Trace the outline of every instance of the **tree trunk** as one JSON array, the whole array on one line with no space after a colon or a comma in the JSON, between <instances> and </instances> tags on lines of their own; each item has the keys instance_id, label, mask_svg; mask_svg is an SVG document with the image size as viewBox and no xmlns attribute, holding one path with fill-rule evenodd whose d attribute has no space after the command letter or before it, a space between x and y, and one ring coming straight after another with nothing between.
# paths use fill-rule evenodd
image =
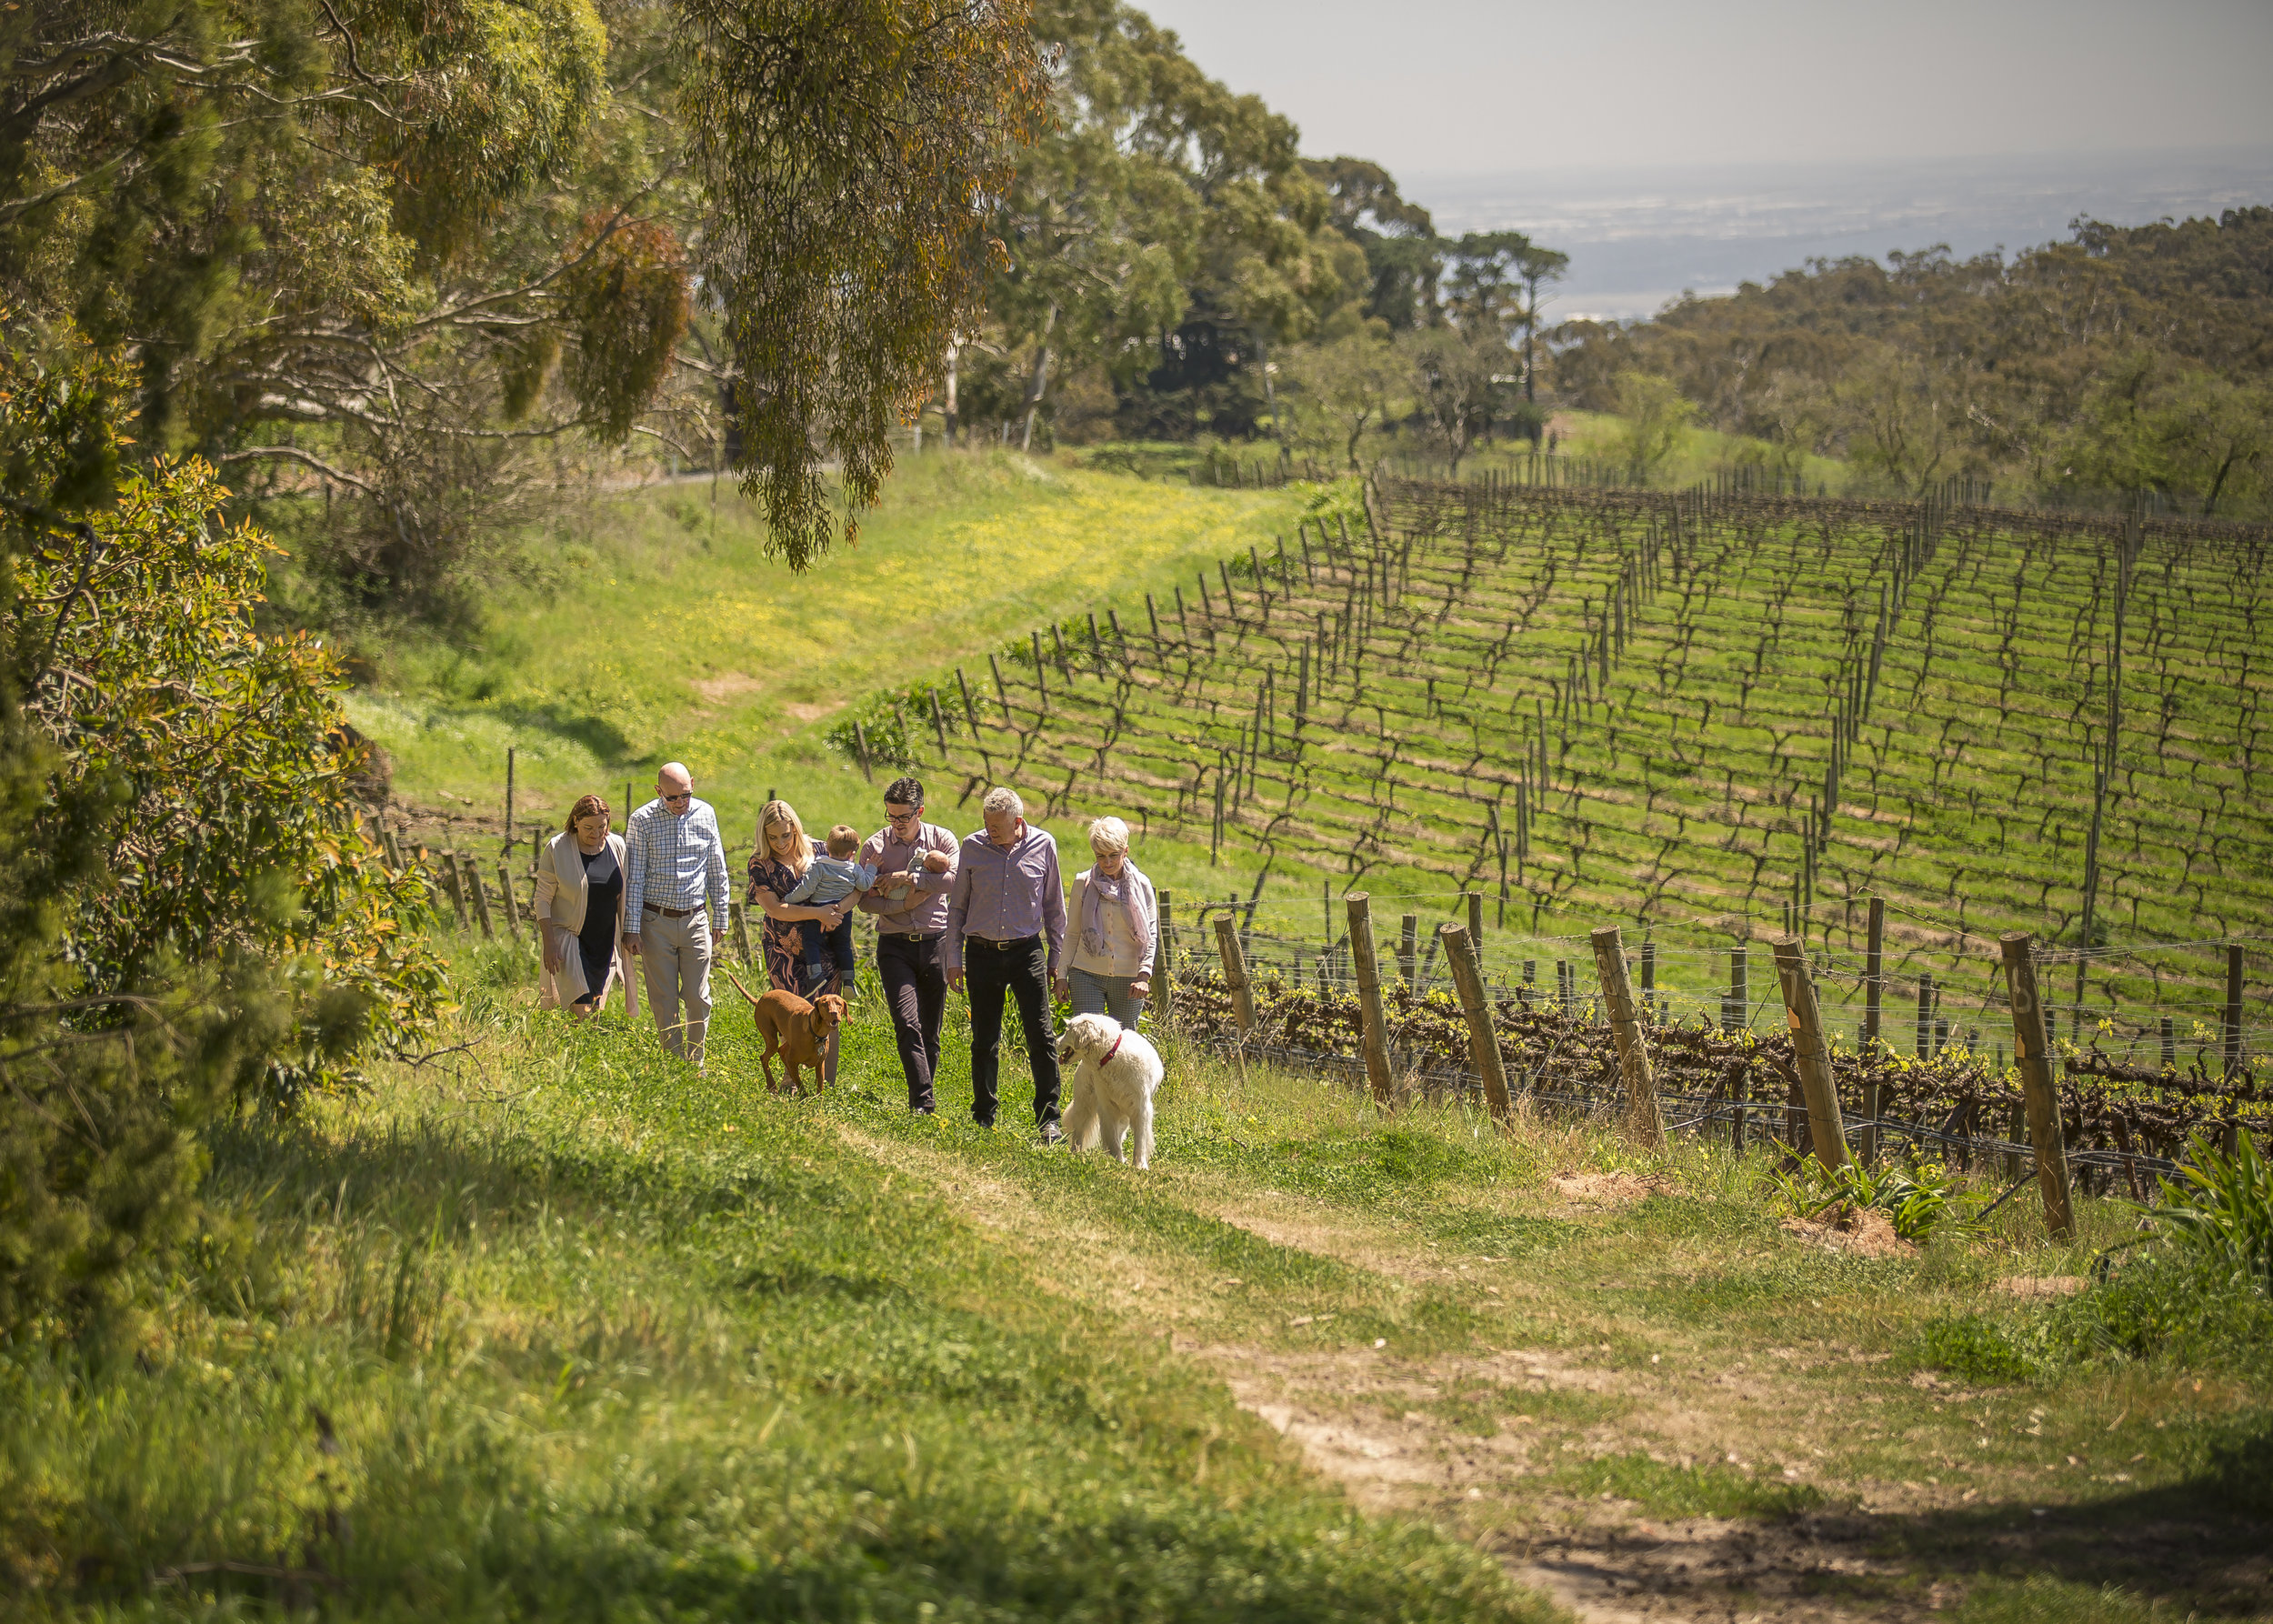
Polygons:
<instances>
[{"instance_id":1,"label":"tree trunk","mask_svg":"<svg viewBox=\"0 0 2273 1624\"><path fill-rule=\"evenodd\" d=\"M946 350L945 395L945 441L950 448L955 446L958 421L957 388L959 344L951 339Z\"/></svg>"},{"instance_id":2,"label":"tree trunk","mask_svg":"<svg viewBox=\"0 0 2273 1624\"><path fill-rule=\"evenodd\" d=\"M1021 447L1023 453L1030 451L1033 428L1045 389L1051 354L1049 340L1058 314L1057 305L1054 301L1049 306L1040 338L1037 343L1033 367L1025 398L1025 409Z\"/></svg>"}]
</instances>

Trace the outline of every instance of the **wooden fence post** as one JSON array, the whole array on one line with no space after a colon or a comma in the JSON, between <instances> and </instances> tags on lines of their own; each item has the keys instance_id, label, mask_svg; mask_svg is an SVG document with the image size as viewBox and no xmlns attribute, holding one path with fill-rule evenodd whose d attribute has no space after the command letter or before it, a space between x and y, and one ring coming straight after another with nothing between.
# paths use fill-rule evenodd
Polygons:
<instances>
[{"instance_id":1,"label":"wooden fence post","mask_svg":"<svg viewBox=\"0 0 2273 1624\"><path fill-rule=\"evenodd\" d=\"M2241 944L2234 943L2227 947L2226 992L2223 1024L2223 1078L2230 1082L2240 1069L2242 1056L2242 1014L2244 955Z\"/></svg>"},{"instance_id":2,"label":"wooden fence post","mask_svg":"<svg viewBox=\"0 0 2273 1624\"><path fill-rule=\"evenodd\" d=\"M1417 973L1418 957L1417 938L1417 914L1407 913L1402 916L1398 960L1400 975L1409 989L1417 989Z\"/></svg>"},{"instance_id":3,"label":"wooden fence post","mask_svg":"<svg viewBox=\"0 0 2273 1624\"><path fill-rule=\"evenodd\" d=\"M1842 1119L1818 1007L1802 939L1787 936L1772 944L1817 1160L1827 1169L1836 1169L1847 1161Z\"/></svg>"},{"instance_id":4,"label":"wooden fence post","mask_svg":"<svg viewBox=\"0 0 2273 1624\"><path fill-rule=\"evenodd\" d=\"M746 965L751 963L753 956L748 927L746 904L741 899L729 898L729 928L739 961Z\"/></svg>"},{"instance_id":5,"label":"wooden fence post","mask_svg":"<svg viewBox=\"0 0 2273 1624\"><path fill-rule=\"evenodd\" d=\"M1378 967L1371 928L1368 893L1353 891L1345 896L1352 965L1358 989L1362 1027L1362 1048L1370 1086L1377 1105L1387 1111L1396 1108L1378 978Z\"/></svg>"},{"instance_id":6,"label":"wooden fence post","mask_svg":"<svg viewBox=\"0 0 2273 1624\"><path fill-rule=\"evenodd\" d=\"M455 853L446 852L439 855L442 879L453 904L458 927L462 931L470 928L470 917L460 875L457 868Z\"/></svg>"},{"instance_id":7,"label":"wooden fence post","mask_svg":"<svg viewBox=\"0 0 2273 1624\"><path fill-rule=\"evenodd\" d=\"M1876 1055L1879 1042L1882 1013L1885 905L1883 897L1874 895L1868 900L1865 970L1866 983L1866 1007L1860 1048L1867 1059ZM1879 1086L1875 1080L1864 1083L1863 1111L1871 1121L1864 1132L1859 1149L1866 1163L1876 1163L1878 1149ZM1866 1076L1875 1078L1876 1073L1866 1068Z\"/></svg>"},{"instance_id":8,"label":"wooden fence post","mask_svg":"<svg viewBox=\"0 0 2273 1624\"><path fill-rule=\"evenodd\" d=\"M1505 1068L1477 960L1464 928L1454 922L1439 926L1438 936L1444 957L1454 978L1469 1030L1472 1060L1493 1119L1505 1127L1511 1118L1511 1105Z\"/></svg>"},{"instance_id":9,"label":"wooden fence post","mask_svg":"<svg viewBox=\"0 0 2273 1624\"><path fill-rule=\"evenodd\" d=\"M1626 1088L1627 1119L1636 1134L1650 1148L1663 1148L1665 1133L1646 1042L1637 1019L1634 996L1624 956L1620 930L1614 925L1593 930L1590 939Z\"/></svg>"},{"instance_id":10,"label":"wooden fence post","mask_svg":"<svg viewBox=\"0 0 2273 1624\"><path fill-rule=\"evenodd\" d=\"M1176 1010L1174 997L1174 957L1176 939L1172 890L1164 888L1157 892L1159 932L1155 952L1154 989L1159 1004L1161 1022L1171 1034L1176 1030Z\"/></svg>"},{"instance_id":11,"label":"wooden fence post","mask_svg":"<svg viewBox=\"0 0 2273 1624\"><path fill-rule=\"evenodd\" d=\"M2049 1053L2049 1026L2039 997L2031 953L2032 938L2023 932L2003 936L2000 945L2015 1030L2015 1058L2020 1075L2048 1231L2057 1238L2071 1237L2074 1229L2069 1175Z\"/></svg>"},{"instance_id":12,"label":"wooden fence post","mask_svg":"<svg viewBox=\"0 0 2273 1624\"><path fill-rule=\"evenodd\" d=\"M503 908L510 929L516 943L521 939L521 921L512 884L509 864L501 858L497 865Z\"/></svg>"},{"instance_id":13,"label":"wooden fence post","mask_svg":"<svg viewBox=\"0 0 2273 1624\"><path fill-rule=\"evenodd\" d=\"M1253 1000L1235 919L1227 913L1216 917L1214 925L1222 967L1242 1042L1254 1026Z\"/></svg>"},{"instance_id":14,"label":"wooden fence post","mask_svg":"<svg viewBox=\"0 0 2273 1624\"><path fill-rule=\"evenodd\" d=\"M1468 937L1480 965L1483 930L1482 925L1483 892L1467 892L1466 896Z\"/></svg>"},{"instance_id":15,"label":"wooden fence post","mask_svg":"<svg viewBox=\"0 0 2273 1624\"><path fill-rule=\"evenodd\" d=\"M475 911L485 940L495 941L496 933L486 888L475 859L469 855L461 855L457 860L461 866L462 882L473 899Z\"/></svg>"}]
</instances>

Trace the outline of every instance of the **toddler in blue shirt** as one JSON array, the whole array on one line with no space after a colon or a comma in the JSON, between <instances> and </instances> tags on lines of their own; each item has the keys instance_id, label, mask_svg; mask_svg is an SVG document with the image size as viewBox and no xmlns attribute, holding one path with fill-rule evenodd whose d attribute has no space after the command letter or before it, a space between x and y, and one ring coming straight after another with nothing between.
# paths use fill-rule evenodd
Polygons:
<instances>
[{"instance_id":1,"label":"toddler in blue shirt","mask_svg":"<svg viewBox=\"0 0 2273 1624\"><path fill-rule=\"evenodd\" d=\"M857 861L861 840L856 829L839 824L829 832L823 855L813 855L803 877L783 901L789 905L825 907L842 902L854 902L876 882L875 867ZM850 908L834 929L824 929L818 921L807 921L804 934L807 985L816 985L833 970L839 992L852 987L856 964Z\"/></svg>"}]
</instances>

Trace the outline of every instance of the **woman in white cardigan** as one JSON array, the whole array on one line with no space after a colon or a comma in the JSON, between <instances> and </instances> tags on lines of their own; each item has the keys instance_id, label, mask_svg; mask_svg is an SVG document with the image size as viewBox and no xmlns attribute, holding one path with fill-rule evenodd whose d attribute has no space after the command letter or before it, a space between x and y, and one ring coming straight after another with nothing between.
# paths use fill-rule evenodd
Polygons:
<instances>
[{"instance_id":1,"label":"woman in white cardigan","mask_svg":"<svg viewBox=\"0 0 2273 1624\"><path fill-rule=\"evenodd\" d=\"M1157 910L1154 887L1128 856L1129 829L1123 819L1107 816L1095 820L1086 831L1096 860L1092 867L1076 876L1072 884L1068 926L1070 950L1058 991L1069 999L1074 1014L1107 1013L1123 1027L1134 1028L1148 995L1157 934Z\"/></svg>"},{"instance_id":2,"label":"woman in white cardigan","mask_svg":"<svg viewBox=\"0 0 2273 1624\"><path fill-rule=\"evenodd\" d=\"M534 911L544 943L539 1001L546 1007L566 1007L581 1019L597 1011L615 982L622 981L627 1012L637 1016L635 979L624 974L623 909L627 882L624 837L610 831L608 808L600 797L586 794L571 808L564 832L552 839L539 858Z\"/></svg>"}]
</instances>

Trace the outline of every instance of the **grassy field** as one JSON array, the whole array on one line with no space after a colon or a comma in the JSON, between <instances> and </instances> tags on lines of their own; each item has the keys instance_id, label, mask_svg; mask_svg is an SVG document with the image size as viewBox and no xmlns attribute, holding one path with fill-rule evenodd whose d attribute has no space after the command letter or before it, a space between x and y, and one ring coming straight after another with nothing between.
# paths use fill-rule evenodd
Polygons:
<instances>
[{"instance_id":1,"label":"grassy field","mask_svg":"<svg viewBox=\"0 0 2273 1624\"><path fill-rule=\"evenodd\" d=\"M536 586L501 590L476 642L406 639L376 651L375 681L350 696L350 720L390 753L398 798L419 827L501 828L506 750L516 750L518 814L552 827L578 794L598 789L621 815L626 779L643 801L663 760L685 759L737 842L747 842L757 806L770 787L799 802L809 821L879 822L874 797L846 759L820 742L833 717L881 684L936 671L1036 623L1062 617L1109 593L1158 589L1211 559L1292 529L1298 494L1218 491L1154 483L1006 454L916 457L893 476L886 506L865 520L860 538L799 579L765 557L763 525L729 484L687 481L609 498L575 532L547 547Z\"/></svg>"},{"instance_id":2,"label":"grassy field","mask_svg":"<svg viewBox=\"0 0 2273 1624\"><path fill-rule=\"evenodd\" d=\"M2058 1297L2129 1216L2087 1200L2076 1244L2050 1246L2010 1208L1982 1234L1866 1252L1780 1221L1753 1158L1691 1142L1647 1157L1600 1128L1533 1120L1496 1135L1458 1107L1416 1104L1387 1120L1340 1089L1173 1053L1153 1174L1038 1148L1016 1128L970 1126L965 1027L952 1018L938 1119L908 1118L887 1036L865 1010L849 1030L843 1084L818 1103L764 1096L746 1018L725 1015L700 1078L617 1015L579 1032L532 1009L522 953L456 944L460 1025L424 1065L386 1067L367 1094L217 1136L209 1192L219 1214L197 1262L110 1355L0 1358L0 1591L17 1618L632 1619L1548 1620L1552 1596L1592 1617L2062 1620L2263 1619L2273 1603L2264 1541L2273 1318L2248 1297L2154 1317L2138 1258L2105 1289Z\"/></svg>"}]
</instances>

